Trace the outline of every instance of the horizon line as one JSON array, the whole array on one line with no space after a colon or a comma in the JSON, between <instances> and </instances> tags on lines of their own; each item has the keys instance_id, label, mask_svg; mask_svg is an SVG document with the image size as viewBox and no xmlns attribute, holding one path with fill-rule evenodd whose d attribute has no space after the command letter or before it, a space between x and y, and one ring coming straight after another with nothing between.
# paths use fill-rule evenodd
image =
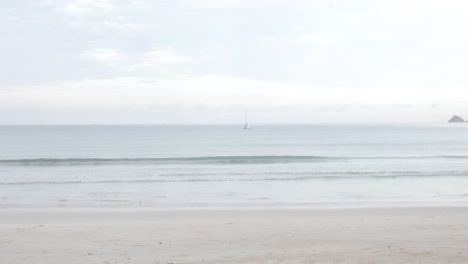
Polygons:
<instances>
[{"instance_id":1,"label":"horizon line","mask_svg":"<svg viewBox=\"0 0 468 264\"><path fill-rule=\"evenodd\" d=\"M244 125L240 122L238 123L107 123L109 124L103 123L79 123L57 124L0 124L0 126L231 126ZM251 123L254 125L319 125L342 125L365 124L440 124L451 123L446 121L435 121L419 122L401 121L403 122L391 121L387 122L327 122L289 123ZM468 123L468 122L456 122L459 123Z\"/></svg>"}]
</instances>

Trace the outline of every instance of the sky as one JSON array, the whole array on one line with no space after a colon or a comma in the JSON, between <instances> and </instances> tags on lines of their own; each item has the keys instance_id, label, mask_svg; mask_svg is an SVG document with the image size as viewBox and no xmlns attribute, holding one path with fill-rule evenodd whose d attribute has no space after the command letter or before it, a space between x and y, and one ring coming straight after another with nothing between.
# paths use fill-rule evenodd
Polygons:
<instances>
[{"instance_id":1,"label":"sky","mask_svg":"<svg viewBox=\"0 0 468 264\"><path fill-rule=\"evenodd\" d=\"M43 124L229 124L242 123L247 110L250 123L344 123L367 122L446 122L453 114L468 115L468 2L459 0L361 0L169 0L161 1L122 0L0 0L0 125Z\"/></svg>"}]
</instances>

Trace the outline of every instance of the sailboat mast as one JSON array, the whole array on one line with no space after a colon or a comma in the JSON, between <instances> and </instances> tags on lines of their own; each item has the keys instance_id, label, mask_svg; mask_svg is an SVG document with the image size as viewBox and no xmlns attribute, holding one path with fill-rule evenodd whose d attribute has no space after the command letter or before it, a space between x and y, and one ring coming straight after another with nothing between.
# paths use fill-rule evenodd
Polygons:
<instances>
[{"instance_id":1,"label":"sailboat mast","mask_svg":"<svg viewBox=\"0 0 468 264\"><path fill-rule=\"evenodd\" d=\"M243 129L248 129L250 128L250 124L248 122L248 111L245 112L245 117Z\"/></svg>"}]
</instances>

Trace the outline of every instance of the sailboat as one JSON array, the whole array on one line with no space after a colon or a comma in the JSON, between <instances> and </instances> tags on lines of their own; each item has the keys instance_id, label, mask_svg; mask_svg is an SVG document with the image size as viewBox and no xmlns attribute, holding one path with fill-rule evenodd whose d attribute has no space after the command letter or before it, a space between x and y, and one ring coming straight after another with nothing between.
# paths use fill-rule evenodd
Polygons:
<instances>
[{"instance_id":1,"label":"sailboat","mask_svg":"<svg viewBox=\"0 0 468 264\"><path fill-rule=\"evenodd\" d=\"M247 111L245 114L245 119L243 129L250 129L251 127L252 126L248 123L247 118Z\"/></svg>"}]
</instances>

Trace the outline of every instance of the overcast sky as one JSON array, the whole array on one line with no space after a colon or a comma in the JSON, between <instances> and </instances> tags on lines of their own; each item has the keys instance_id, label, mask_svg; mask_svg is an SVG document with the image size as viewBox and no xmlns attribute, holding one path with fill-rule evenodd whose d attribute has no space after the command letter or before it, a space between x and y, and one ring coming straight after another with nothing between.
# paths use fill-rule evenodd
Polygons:
<instances>
[{"instance_id":1,"label":"overcast sky","mask_svg":"<svg viewBox=\"0 0 468 264\"><path fill-rule=\"evenodd\" d=\"M314 0L172 0L158 1L124 0L0 0L0 124L113 124L242 123L247 108L251 123L383 122L446 122L453 114L468 115L468 2L451 0L440 1L422 0L356 1Z\"/></svg>"}]
</instances>

